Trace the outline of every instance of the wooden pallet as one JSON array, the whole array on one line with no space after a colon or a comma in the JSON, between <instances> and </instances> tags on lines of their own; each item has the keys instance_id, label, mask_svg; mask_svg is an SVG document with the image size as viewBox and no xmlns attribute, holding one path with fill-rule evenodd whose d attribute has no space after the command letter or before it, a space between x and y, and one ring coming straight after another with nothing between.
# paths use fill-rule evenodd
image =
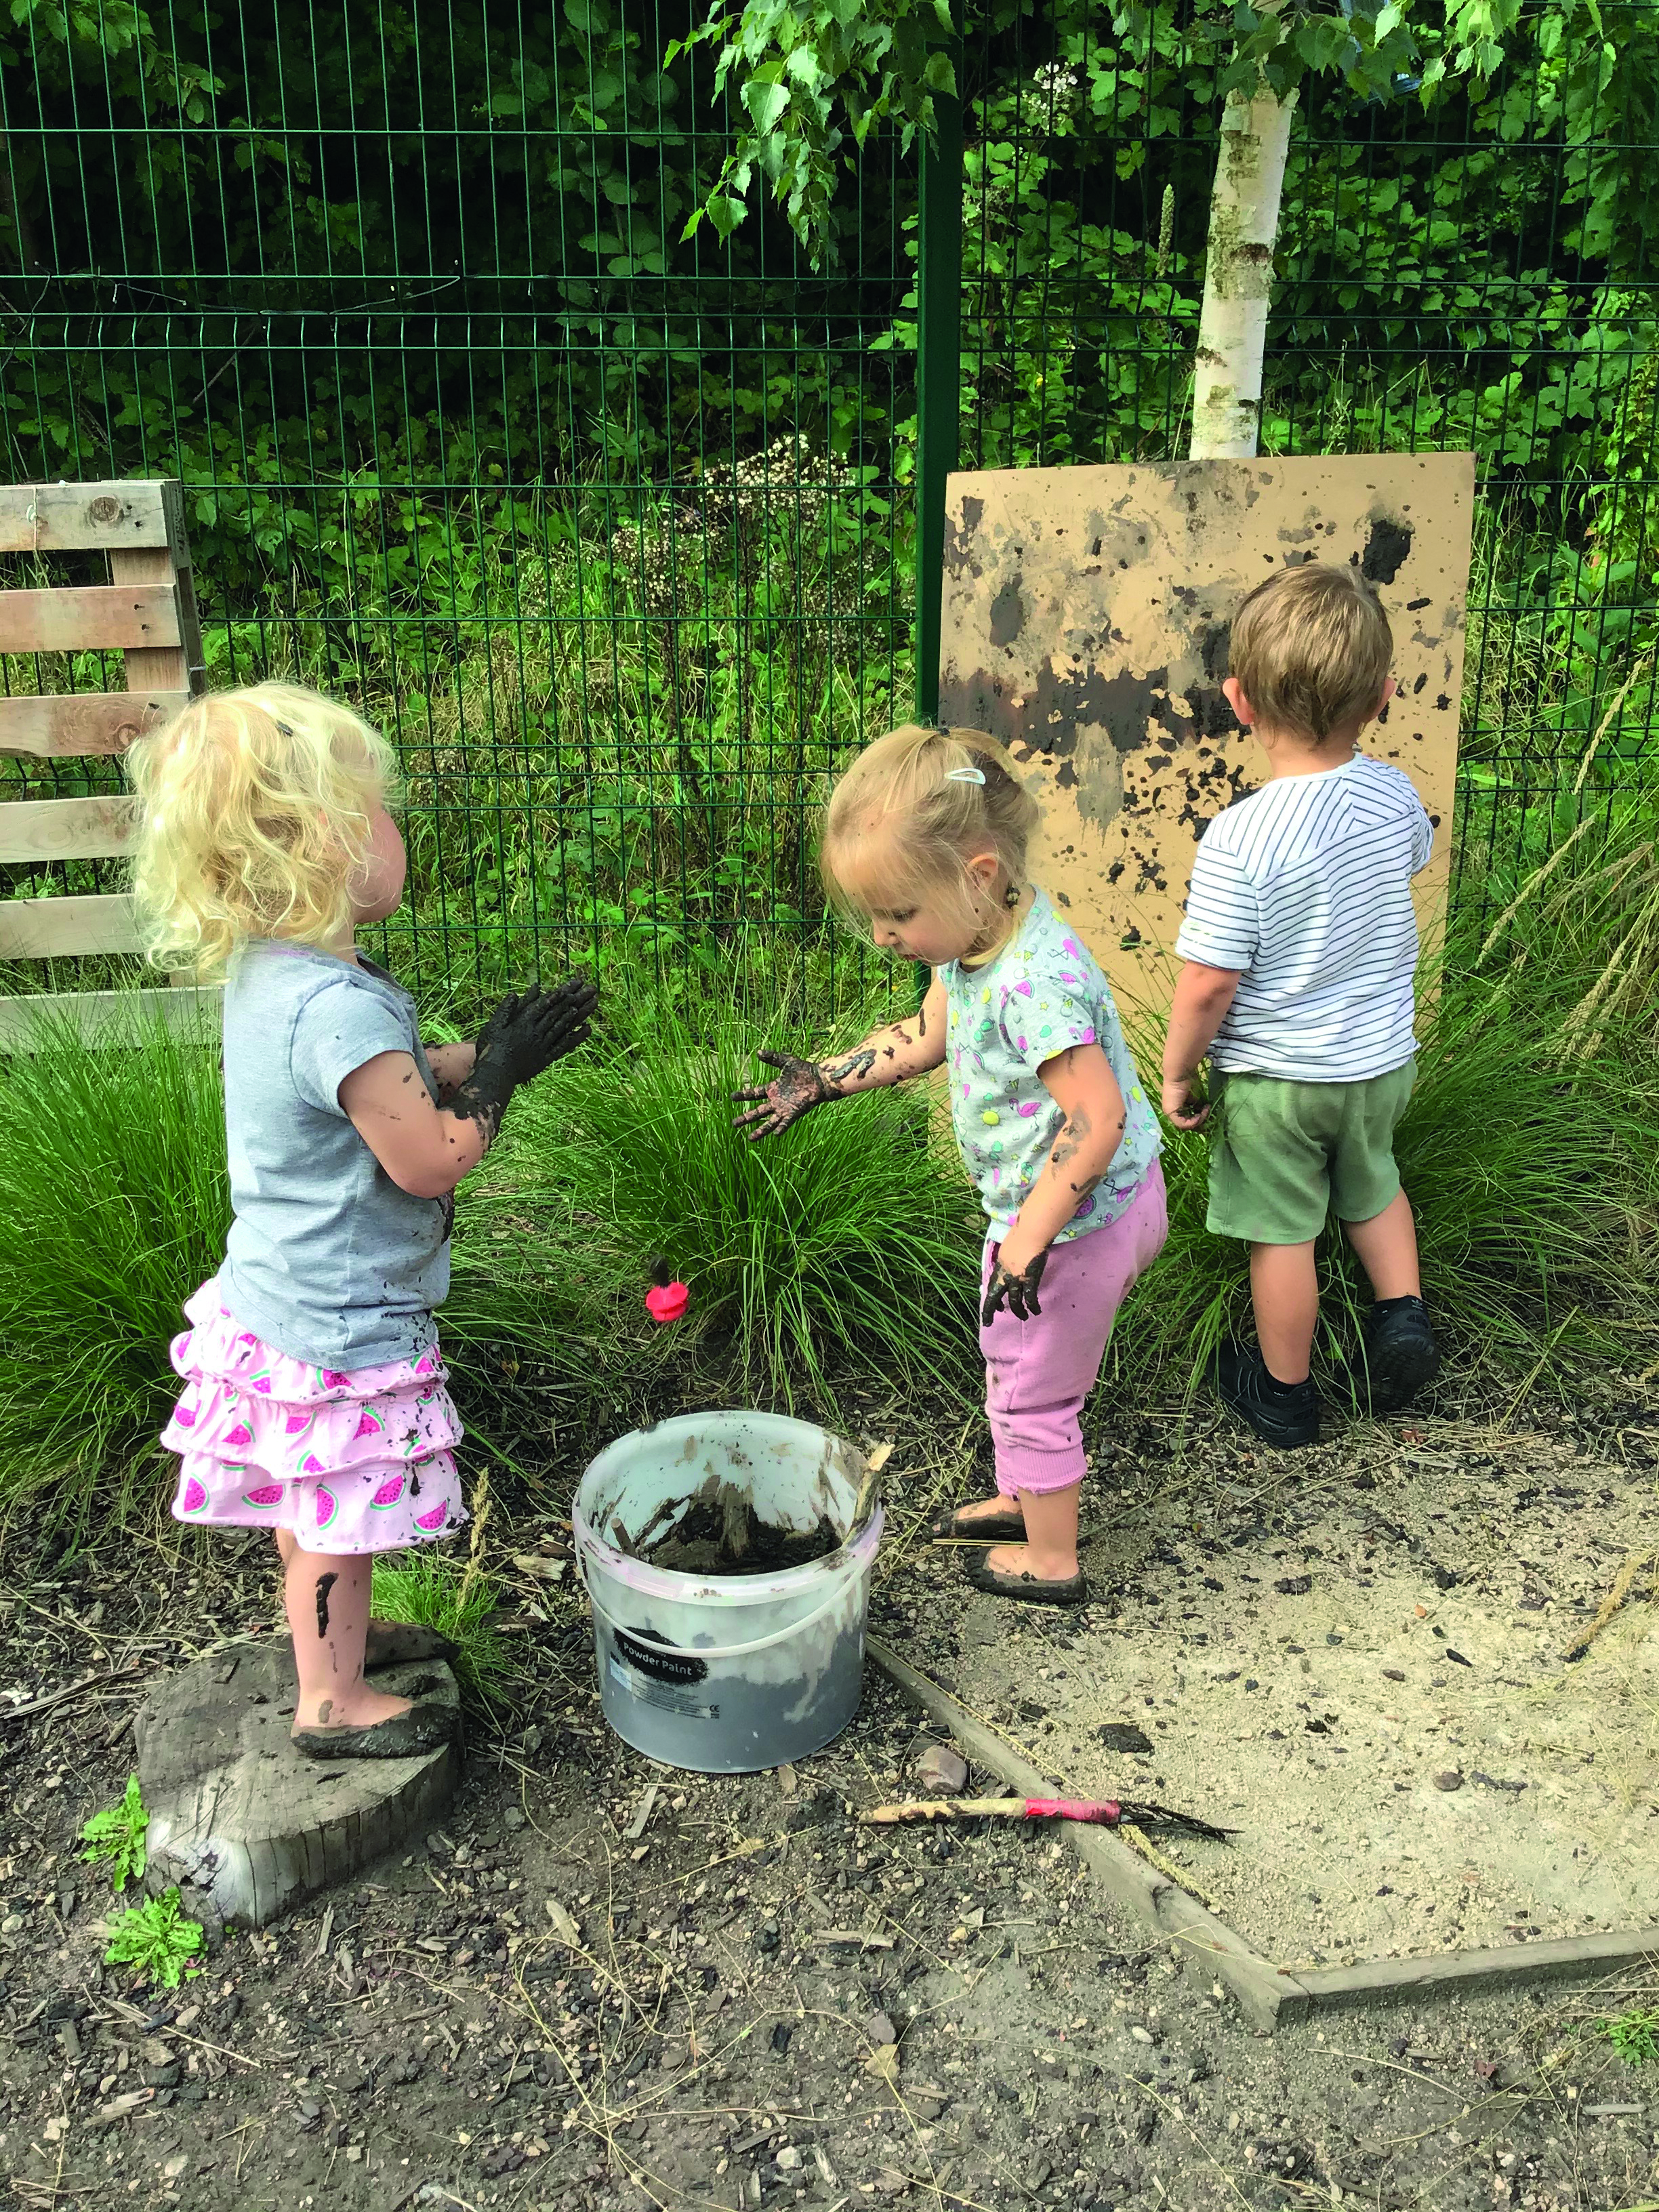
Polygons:
<instances>
[{"instance_id":1,"label":"wooden pallet","mask_svg":"<svg viewBox=\"0 0 1659 2212\"><path fill-rule=\"evenodd\" d=\"M107 555L110 584L0 591L0 653L20 654L110 649L124 653L125 692L0 697L0 752L54 758L115 755L180 708L203 684L202 654L180 484L172 480L0 486L0 552L50 555L92 550ZM27 1048L50 1023L71 1022L88 1036L140 1039L145 1019L163 1018L171 1027L209 1030L217 1019L217 992L162 988L0 997L0 1051ZM130 897L118 894L0 900L0 961L132 953L139 948ZM131 842L134 801L123 796L10 802L0 805L0 864L118 857Z\"/></svg>"}]
</instances>

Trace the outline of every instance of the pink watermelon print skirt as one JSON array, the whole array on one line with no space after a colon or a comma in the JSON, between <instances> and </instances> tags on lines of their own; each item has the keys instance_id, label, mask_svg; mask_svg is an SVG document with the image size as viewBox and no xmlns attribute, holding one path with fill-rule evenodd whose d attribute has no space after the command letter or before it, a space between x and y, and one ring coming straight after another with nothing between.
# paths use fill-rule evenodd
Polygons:
<instances>
[{"instance_id":1,"label":"pink watermelon print skirt","mask_svg":"<svg viewBox=\"0 0 1659 2212\"><path fill-rule=\"evenodd\" d=\"M185 1305L191 1327L172 1341L171 1362L186 1384L161 1441L182 1459L173 1515L184 1522L289 1529L304 1551L336 1556L374 1553L436 1540L466 1520L453 1449L464 1431L445 1386L447 1372L435 1346L418 1358L347 1371L305 1364L239 1328L210 1280Z\"/></svg>"}]
</instances>

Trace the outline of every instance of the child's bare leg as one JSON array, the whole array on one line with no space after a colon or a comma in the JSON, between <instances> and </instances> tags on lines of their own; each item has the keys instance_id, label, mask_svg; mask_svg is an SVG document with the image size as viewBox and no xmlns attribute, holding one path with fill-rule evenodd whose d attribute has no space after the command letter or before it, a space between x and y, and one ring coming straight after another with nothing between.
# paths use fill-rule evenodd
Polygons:
<instances>
[{"instance_id":1,"label":"child's bare leg","mask_svg":"<svg viewBox=\"0 0 1659 2212\"><path fill-rule=\"evenodd\" d=\"M299 1685L294 1729L375 1725L410 1709L410 1699L389 1696L370 1688L363 1679L373 1560L366 1556L335 1556L301 1551L289 1536L283 1595L293 1641Z\"/></svg>"},{"instance_id":2,"label":"child's bare leg","mask_svg":"<svg viewBox=\"0 0 1659 2212\"><path fill-rule=\"evenodd\" d=\"M1252 1294L1260 1349L1269 1375L1281 1384L1292 1385L1308 1380L1317 1315L1317 1284L1314 1241L1291 1245L1252 1244L1250 1261Z\"/></svg>"},{"instance_id":3,"label":"child's bare leg","mask_svg":"<svg viewBox=\"0 0 1659 2212\"><path fill-rule=\"evenodd\" d=\"M453 1656L453 1645L437 1632L410 1623L381 1620L371 1617L366 1634L364 1660L368 1668ZM298 1550L295 1536L288 1529L278 1529L273 1532L283 1564L285 1569Z\"/></svg>"},{"instance_id":4,"label":"child's bare leg","mask_svg":"<svg viewBox=\"0 0 1659 2212\"><path fill-rule=\"evenodd\" d=\"M1401 1189L1384 1210L1366 1221L1344 1223L1345 1231L1371 1283L1374 1295L1378 1301L1403 1297L1421 1297L1421 1283L1414 1219L1406 1193Z\"/></svg>"},{"instance_id":5,"label":"child's bare leg","mask_svg":"<svg viewBox=\"0 0 1659 2212\"><path fill-rule=\"evenodd\" d=\"M1026 1573L1045 1581L1068 1580L1078 1574L1079 1510L1081 1482L1044 1492L1021 1490L1016 1494L1028 1534L1024 1544L1000 1544L989 1548L985 1564L989 1571L1011 1575ZM1009 1501L1001 1500L1002 1510L1006 1510Z\"/></svg>"}]
</instances>

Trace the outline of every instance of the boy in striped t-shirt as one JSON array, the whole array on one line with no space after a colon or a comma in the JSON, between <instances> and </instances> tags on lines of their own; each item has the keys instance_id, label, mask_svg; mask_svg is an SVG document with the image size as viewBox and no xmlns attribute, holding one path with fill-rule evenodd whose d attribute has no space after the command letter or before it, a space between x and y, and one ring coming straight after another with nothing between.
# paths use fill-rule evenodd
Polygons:
<instances>
[{"instance_id":1,"label":"boy in striped t-shirt","mask_svg":"<svg viewBox=\"0 0 1659 2212\"><path fill-rule=\"evenodd\" d=\"M1211 1109L1193 1106L1188 1086L1207 1054L1218 1107L1211 1149L1208 1229L1249 1241L1258 1346L1224 1346L1214 1374L1222 1401L1267 1443L1286 1448L1317 1441L1322 1405L1309 1370L1317 1314L1315 1243L1333 1206L1371 1282L1374 1296L1351 1382L1358 1402L1379 1413L1402 1407L1437 1371L1439 1357L1421 1294L1414 1220L1393 1156L1393 1131L1413 1085L1413 972L1419 947L1410 880L1430 860L1433 828L1407 775L1358 750L1358 734L1393 695L1387 615L1358 568L1310 563L1279 572L1246 597L1232 627L1226 698L1266 753L1269 781L1210 823L1199 844L1177 952L1182 958L1164 1056L1163 1106L1178 1129L1198 1129Z\"/></svg>"}]
</instances>

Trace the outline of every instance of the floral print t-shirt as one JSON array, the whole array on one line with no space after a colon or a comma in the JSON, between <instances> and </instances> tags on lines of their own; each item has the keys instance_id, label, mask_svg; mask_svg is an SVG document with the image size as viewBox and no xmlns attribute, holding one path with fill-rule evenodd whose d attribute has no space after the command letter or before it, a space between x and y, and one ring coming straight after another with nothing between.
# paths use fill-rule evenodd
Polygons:
<instances>
[{"instance_id":1,"label":"floral print t-shirt","mask_svg":"<svg viewBox=\"0 0 1659 2212\"><path fill-rule=\"evenodd\" d=\"M1066 1242L1111 1222L1124 1213L1162 1148L1157 1121L1124 1041L1109 986L1098 965L1040 890L1018 932L991 962L973 969L954 961L939 969L948 1006L946 1058L954 1128L968 1171L979 1189L994 1237L1006 1232L1041 1174L1065 1116L1037 1073L1042 1066L1072 1046L1097 1042L1104 1053L1126 1102L1124 1136L1105 1176L1054 1241Z\"/></svg>"}]
</instances>

